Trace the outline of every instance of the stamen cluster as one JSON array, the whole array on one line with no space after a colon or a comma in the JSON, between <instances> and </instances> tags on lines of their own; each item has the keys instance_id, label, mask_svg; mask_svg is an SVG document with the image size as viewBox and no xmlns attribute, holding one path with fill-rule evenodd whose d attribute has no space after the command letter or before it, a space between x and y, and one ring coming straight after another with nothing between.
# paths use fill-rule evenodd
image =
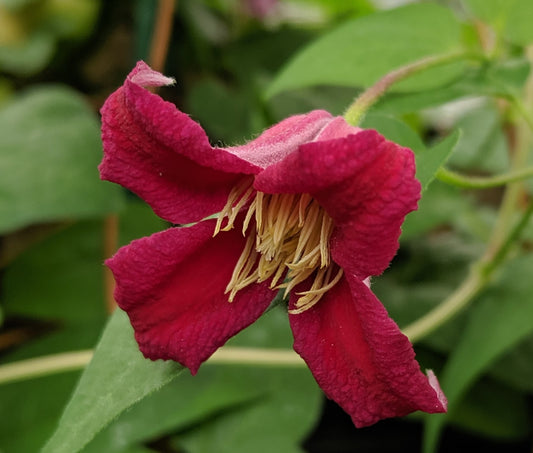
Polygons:
<instances>
[{"instance_id":1,"label":"stamen cluster","mask_svg":"<svg viewBox=\"0 0 533 453\"><path fill-rule=\"evenodd\" d=\"M253 283L266 281L271 278L270 288L285 289L285 296L298 285L314 275L313 282L309 290L297 293L299 297L291 314L300 313L314 306L328 290L332 288L342 277L342 269L330 260L329 241L333 228L333 221L319 204L308 194L268 194L254 190L251 181L246 181L234 188L229 195L228 200L218 217L214 235L232 228L239 212L248 205L242 228L243 235L248 237L245 247L235 267L231 278L226 288L231 303L238 291ZM227 224L222 228L223 221L227 217Z\"/></svg>"}]
</instances>

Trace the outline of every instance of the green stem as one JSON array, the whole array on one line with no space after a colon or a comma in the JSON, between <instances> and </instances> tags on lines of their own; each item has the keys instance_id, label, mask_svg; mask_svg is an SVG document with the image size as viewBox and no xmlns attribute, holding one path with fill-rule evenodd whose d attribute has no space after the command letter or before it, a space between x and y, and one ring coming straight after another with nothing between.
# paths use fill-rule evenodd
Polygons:
<instances>
[{"instance_id":1,"label":"green stem","mask_svg":"<svg viewBox=\"0 0 533 453\"><path fill-rule=\"evenodd\" d=\"M58 373L83 369L91 360L93 356L93 350L82 350L78 351L55 354L10 363L0 366L0 385L49 375ZM299 367L305 366L305 362L292 350L286 349L274 349L239 347L224 347L215 352L205 364L230 364L264 366Z\"/></svg>"},{"instance_id":2,"label":"green stem","mask_svg":"<svg viewBox=\"0 0 533 453\"><path fill-rule=\"evenodd\" d=\"M77 370L85 367L90 361L93 354L93 350L83 350L81 351L69 352L39 357L6 364L0 366L0 384L15 382L62 372Z\"/></svg>"},{"instance_id":3,"label":"green stem","mask_svg":"<svg viewBox=\"0 0 533 453\"><path fill-rule=\"evenodd\" d=\"M524 110L519 110L522 115L516 125L516 144L512 158L511 171L519 171L527 166L532 137L532 130L530 122L531 116L530 112L525 106L529 106L533 105L533 76L531 73L525 85L524 102L517 101L513 102L514 107L521 106ZM493 249L488 251L489 257L495 255L500 247L505 241L515 212L523 192L523 184L520 181L509 184L506 189L492 236L489 242L489 248ZM533 62L533 45L526 49L526 54L530 62Z\"/></svg>"},{"instance_id":4,"label":"green stem","mask_svg":"<svg viewBox=\"0 0 533 453\"><path fill-rule=\"evenodd\" d=\"M462 283L450 296L434 309L403 329L403 333L409 338L411 342L416 342L449 320L466 306L477 294L484 285L485 282L480 273L474 265L467 277Z\"/></svg>"},{"instance_id":5,"label":"green stem","mask_svg":"<svg viewBox=\"0 0 533 453\"><path fill-rule=\"evenodd\" d=\"M442 167L441 167L437 173L437 177L440 181L463 188L474 189L484 189L491 188L526 179L533 176L533 167L529 167L521 170L512 171L504 174L490 177L483 177L465 176Z\"/></svg>"},{"instance_id":6,"label":"green stem","mask_svg":"<svg viewBox=\"0 0 533 453\"><path fill-rule=\"evenodd\" d=\"M394 70L387 74L366 90L349 106L344 115L345 120L350 124L356 126L358 125L369 108L377 102L386 92L392 85L410 76L428 69L434 67L469 58L481 58L477 55L474 55L470 52L461 51L443 55L427 57Z\"/></svg>"},{"instance_id":7,"label":"green stem","mask_svg":"<svg viewBox=\"0 0 533 453\"><path fill-rule=\"evenodd\" d=\"M531 203L516 224L512 224L515 214L519 210L521 198L524 193L522 183L518 180L509 183L506 188L495 225L484 255L473 265L467 277L455 291L437 307L405 328L404 333L414 342L429 334L449 320L467 306L490 281L496 269L503 263L513 244L518 238L530 219L533 212L533 203ZM525 102L514 102L513 106L522 106L521 117L516 124L516 145L514 149L511 172L515 174L525 167L528 160L532 139L532 118L530 113L524 106L533 104L533 75L530 75L525 88ZM529 61L533 62L533 45L526 50Z\"/></svg>"},{"instance_id":8,"label":"green stem","mask_svg":"<svg viewBox=\"0 0 533 453\"><path fill-rule=\"evenodd\" d=\"M520 220L515 226L505 240L494 254L490 253L492 249L488 248L486 254L476 263L471 268L467 277L455 291L437 307L402 330L405 335L413 342L415 342L432 332L452 318L471 302L486 285L490 282L496 269L502 264L509 252L513 244L518 238L530 219L533 212L533 203L531 203Z\"/></svg>"}]
</instances>

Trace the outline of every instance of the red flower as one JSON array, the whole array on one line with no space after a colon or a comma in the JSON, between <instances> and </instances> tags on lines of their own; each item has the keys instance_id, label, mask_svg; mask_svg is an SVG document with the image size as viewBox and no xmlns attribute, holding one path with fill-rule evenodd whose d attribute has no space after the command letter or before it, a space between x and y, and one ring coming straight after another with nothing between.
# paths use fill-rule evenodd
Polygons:
<instances>
[{"instance_id":1,"label":"red flower","mask_svg":"<svg viewBox=\"0 0 533 453\"><path fill-rule=\"evenodd\" d=\"M160 217L174 224L198 223L188 227L173 228L130 243L107 262L117 281L115 296L119 306L128 313L141 350L147 358L176 360L195 373L201 364L228 339L260 317L280 287L289 292L289 315L296 351L303 357L325 394L343 406L358 427L369 425L383 418L405 415L413 411L445 412L447 403L432 372L426 378L415 359L412 347L369 288L369 277L383 273L397 250L401 224L406 214L416 208L421 186L414 177L413 152L385 139L375 131L356 128L322 110L291 117L277 124L246 145L230 148L211 147L203 128L175 107L142 87L166 85L172 81L139 62L122 87L110 96L102 109L104 156L100 169L102 178L121 184L146 200ZM202 219L219 212L217 219Z\"/></svg>"}]
</instances>

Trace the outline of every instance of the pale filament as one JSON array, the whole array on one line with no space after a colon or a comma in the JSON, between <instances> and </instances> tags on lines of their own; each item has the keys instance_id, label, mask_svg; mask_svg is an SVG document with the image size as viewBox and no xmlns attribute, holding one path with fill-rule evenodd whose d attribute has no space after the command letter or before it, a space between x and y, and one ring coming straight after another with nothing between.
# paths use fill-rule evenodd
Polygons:
<instances>
[{"instance_id":1,"label":"pale filament","mask_svg":"<svg viewBox=\"0 0 533 453\"><path fill-rule=\"evenodd\" d=\"M239 212L248 205L242 228L243 235L248 236L247 242L235 267L225 292L229 294L229 302L233 301L238 291L253 283L262 282L272 277L270 287L274 289L284 288L285 296L298 285L314 275L313 283L308 291L297 293L299 297L291 313L301 313L315 305L327 291L337 284L343 274L343 270L330 260L329 241L333 228L333 221L319 204L308 194L268 194L256 191L252 186L251 181L247 180L234 188L229 195L228 200L218 217L214 234L231 229ZM222 227L225 217L228 223Z\"/></svg>"}]
</instances>

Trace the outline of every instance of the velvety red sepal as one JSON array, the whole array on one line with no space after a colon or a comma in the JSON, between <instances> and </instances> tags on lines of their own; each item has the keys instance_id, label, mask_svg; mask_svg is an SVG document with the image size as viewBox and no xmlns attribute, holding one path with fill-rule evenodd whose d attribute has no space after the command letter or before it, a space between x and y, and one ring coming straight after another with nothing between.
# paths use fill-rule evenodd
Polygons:
<instances>
[{"instance_id":1,"label":"velvety red sepal","mask_svg":"<svg viewBox=\"0 0 533 453\"><path fill-rule=\"evenodd\" d=\"M351 417L357 427L368 426L383 418L403 416L417 410L433 413L446 411L446 400L434 376L430 379L421 372L410 342L388 315L385 309L366 284L353 277L344 278L322 298L321 302L301 314L289 315L294 337L294 348L305 360L318 383L328 397L337 402ZM297 298L291 296L291 306Z\"/></svg>"},{"instance_id":2,"label":"velvety red sepal","mask_svg":"<svg viewBox=\"0 0 533 453\"><path fill-rule=\"evenodd\" d=\"M364 279L371 275L379 275L386 268L397 251L401 225L406 214L416 208L420 192L420 184L415 178L414 157L412 151L387 140L376 131L366 130L345 137L324 141L317 141L300 146L298 150L277 164L271 166L256 176L254 185L258 190L269 193L309 193L323 206L335 223L330 245L333 259L346 271Z\"/></svg>"},{"instance_id":3,"label":"velvety red sepal","mask_svg":"<svg viewBox=\"0 0 533 453\"><path fill-rule=\"evenodd\" d=\"M118 183L137 194L147 202L159 216L173 223L188 223L197 221L220 210L224 205L231 190L245 174L252 174L260 171L258 167L222 149L211 147L203 129L187 115L181 112L172 104L151 93L138 83L157 85L169 80L140 62L128 77L123 86L110 96L102 108L102 138L104 149L104 158L99 168L102 179Z\"/></svg>"},{"instance_id":4,"label":"velvety red sepal","mask_svg":"<svg viewBox=\"0 0 533 453\"><path fill-rule=\"evenodd\" d=\"M212 237L215 221L206 221L187 228L173 228L133 242L129 245L120 249L117 254L106 262L114 274L116 281L115 297L119 306L127 312L135 331L135 337L144 355L152 359L172 359L189 368L194 375L202 362L231 337L256 320L269 305L276 293L268 288L268 282L249 286L238 293L234 301L230 303L224 291L244 245L245 239L240 231L235 230Z\"/></svg>"}]
</instances>

